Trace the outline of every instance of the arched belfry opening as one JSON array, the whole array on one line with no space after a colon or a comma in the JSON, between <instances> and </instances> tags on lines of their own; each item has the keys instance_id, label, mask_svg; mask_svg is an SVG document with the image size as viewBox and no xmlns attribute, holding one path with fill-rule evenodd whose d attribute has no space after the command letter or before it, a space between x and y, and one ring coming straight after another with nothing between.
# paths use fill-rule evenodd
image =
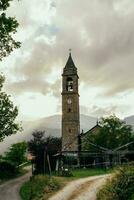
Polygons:
<instances>
[{"instance_id":1,"label":"arched belfry opening","mask_svg":"<svg viewBox=\"0 0 134 200\"><path fill-rule=\"evenodd\" d=\"M72 90L73 92L73 79L70 77L68 77L66 83L66 90L71 92Z\"/></svg>"}]
</instances>

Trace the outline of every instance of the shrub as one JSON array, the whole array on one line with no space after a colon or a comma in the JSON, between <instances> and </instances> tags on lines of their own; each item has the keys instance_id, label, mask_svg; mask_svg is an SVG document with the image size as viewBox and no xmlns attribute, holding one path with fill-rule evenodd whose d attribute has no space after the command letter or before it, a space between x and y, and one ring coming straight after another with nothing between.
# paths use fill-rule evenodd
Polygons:
<instances>
[{"instance_id":1,"label":"shrub","mask_svg":"<svg viewBox=\"0 0 134 200\"><path fill-rule=\"evenodd\" d=\"M133 193L131 200L134 200L134 195Z\"/></svg>"},{"instance_id":2,"label":"shrub","mask_svg":"<svg viewBox=\"0 0 134 200\"><path fill-rule=\"evenodd\" d=\"M17 172L17 170L15 166L15 165L8 161L2 161L1 159L0 164L0 179L4 179L14 177L14 176Z\"/></svg>"},{"instance_id":3,"label":"shrub","mask_svg":"<svg viewBox=\"0 0 134 200\"><path fill-rule=\"evenodd\" d=\"M73 175L71 171L69 171L71 170L67 168L63 168L62 171L62 172L61 176L68 177L72 177Z\"/></svg>"},{"instance_id":4,"label":"shrub","mask_svg":"<svg viewBox=\"0 0 134 200\"><path fill-rule=\"evenodd\" d=\"M121 167L118 169L117 170L112 178L109 180L108 181L98 193L97 196L97 200L128 200L132 200L132 198L134 191L134 166L132 165L128 166L125 166Z\"/></svg>"}]
</instances>

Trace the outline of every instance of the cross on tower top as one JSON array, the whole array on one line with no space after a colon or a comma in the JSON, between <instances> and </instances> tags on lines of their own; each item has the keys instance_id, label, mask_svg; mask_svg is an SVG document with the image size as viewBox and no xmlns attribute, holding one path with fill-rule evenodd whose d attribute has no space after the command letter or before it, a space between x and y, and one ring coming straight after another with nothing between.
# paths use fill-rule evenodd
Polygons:
<instances>
[{"instance_id":1,"label":"cross on tower top","mask_svg":"<svg viewBox=\"0 0 134 200\"><path fill-rule=\"evenodd\" d=\"M72 49L70 47L69 52L70 56L71 55Z\"/></svg>"}]
</instances>

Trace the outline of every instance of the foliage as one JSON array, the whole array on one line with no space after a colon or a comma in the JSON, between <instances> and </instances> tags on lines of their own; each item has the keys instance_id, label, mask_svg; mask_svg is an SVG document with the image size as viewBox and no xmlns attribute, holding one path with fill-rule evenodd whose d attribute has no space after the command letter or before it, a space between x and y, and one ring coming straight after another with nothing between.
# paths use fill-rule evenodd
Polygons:
<instances>
[{"instance_id":1,"label":"foliage","mask_svg":"<svg viewBox=\"0 0 134 200\"><path fill-rule=\"evenodd\" d=\"M20 42L16 42L14 38L13 39L13 34L15 34L18 26L19 25L17 21L14 17L7 17L5 10L10 6L10 2L14 0L0 0L0 12L1 10L0 19L0 60L2 60L2 58L7 56L8 55L15 49L20 47Z\"/></svg>"},{"instance_id":2,"label":"foliage","mask_svg":"<svg viewBox=\"0 0 134 200\"><path fill-rule=\"evenodd\" d=\"M20 193L22 200L29 200L29 199L33 200L37 200L41 199L43 200L47 200L48 198L52 193L52 192L56 191L61 187L61 183L55 178L51 178L51 179L47 176L38 175L33 177L32 176L31 180L23 184L23 185L20 190Z\"/></svg>"},{"instance_id":3,"label":"foliage","mask_svg":"<svg viewBox=\"0 0 134 200\"><path fill-rule=\"evenodd\" d=\"M133 193L131 200L134 200L134 195Z\"/></svg>"},{"instance_id":4,"label":"foliage","mask_svg":"<svg viewBox=\"0 0 134 200\"><path fill-rule=\"evenodd\" d=\"M109 180L107 182L103 187L98 193L97 196L97 200L128 200L132 200L134 192L134 166L132 165L128 166L125 166L118 169L113 177Z\"/></svg>"},{"instance_id":5,"label":"foliage","mask_svg":"<svg viewBox=\"0 0 134 200\"><path fill-rule=\"evenodd\" d=\"M59 138L48 136L50 137L45 137L45 131L34 131L32 135L33 135L33 140L32 138L28 144L29 144L29 151L33 154L37 154L35 153L39 150L42 150L46 149L47 151L51 152L55 151L53 152L60 150L61 146L61 139Z\"/></svg>"},{"instance_id":6,"label":"foliage","mask_svg":"<svg viewBox=\"0 0 134 200\"><path fill-rule=\"evenodd\" d=\"M15 121L16 118L18 114L18 110L16 106L14 106L12 101L10 100L10 96L6 94L6 93L2 91L3 83L5 79L4 78L1 74L0 76L0 142L4 140L5 137L16 133L17 131L21 130L20 126Z\"/></svg>"},{"instance_id":7,"label":"foliage","mask_svg":"<svg viewBox=\"0 0 134 200\"><path fill-rule=\"evenodd\" d=\"M12 145L11 146L8 152L6 152L6 156L3 158L8 161L9 161L15 165L16 166L18 166L23 163L26 162L26 157L27 143L25 142L20 142Z\"/></svg>"},{"instance_id":8,"label":"foliage","mask_svg":"<svg viewBox=\"0 0 134 200\"><path fill-rule=\"evenodd\" d=\"M34 155L34 159L33 161L35 166L35 170L34 172L35 174L39 174L44 172L44 167L43 169L44 163L44 153L45 143L44 132L36 131L38 132L35 132L31 135L33 135L33 139L31 139L28 143L28 150L32 155L33 157Z\"/></svg>"},{"instance_id":9,"label":"foliage","mask_svg":"<svg viewBox=\"0 0 134 200\"><path fill-rule=\"evenodd\" d=\"M41 131L35 131L33 134L33 138L28 144L28 149L29 151L35 158L34 162L35 166L35 174L38 174L48 172L48 166L47 155L49 155L50 163L52 168L52 170L55 165L55 158L52 156L55 154L60 150L61 146L61 140L60 138L52 137L45 137L45 132ZM45 162L45 167L44 165Z\"/></svg>"},{"instance_id":10,"label":"foliage","mask_svg":"<svg viewBox=\"0 0 134 200\"><path fill-rule=\"evenodd\" d=\"M87 134L84 139L83 144L83 146L84 150L97 151L98 151L98 149L90 144L89 141L99 146L110 149L114 149L119 147L132 141L134 141L134 138L132 128L131 126L126 124L126 123L115 116L109 116L111 117L103 118L101 119L100 123L101 127L100 131L97 132L93 134ZM132 147L133 149L133 146Z\"/></svg>"},{"instance_id":11,"label":"foliage","mask_svg":"<svg viewBox=\"0 0 134 200\"><path fill-rule=\"evenodd\" d=\"M8 161L0 160L0 179L8 179L14 177L17 171L17 170L14 164Z\"/></svg>"}]
</instances>

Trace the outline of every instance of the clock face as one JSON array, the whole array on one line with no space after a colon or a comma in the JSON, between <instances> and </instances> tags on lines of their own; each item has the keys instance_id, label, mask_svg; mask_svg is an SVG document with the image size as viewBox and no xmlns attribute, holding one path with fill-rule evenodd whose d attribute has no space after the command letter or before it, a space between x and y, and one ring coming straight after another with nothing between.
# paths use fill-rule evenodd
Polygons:
<instances>
[{"instance_id":1,"label":"clock face","mask_svg":"<svg viewBox=\"0 0 134 200\"><path fill-rule=\"evenodd\" d=\"M72 99L70 98L68 98L67 101L68 104L71 104L72 103Z\"/></svg>"}]
</instances>

